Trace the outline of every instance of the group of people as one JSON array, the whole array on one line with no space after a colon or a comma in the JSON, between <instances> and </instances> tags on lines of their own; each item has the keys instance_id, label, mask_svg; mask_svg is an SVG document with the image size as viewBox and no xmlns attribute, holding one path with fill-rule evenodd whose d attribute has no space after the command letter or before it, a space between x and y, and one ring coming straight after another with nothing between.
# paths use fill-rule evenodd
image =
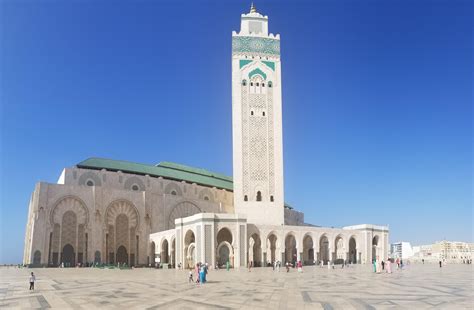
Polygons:
<instances>
[{"instance_id":1,"label":"group of people","mask_svg":"<svg viewBox=\"0 0 474 310\"><path fill-rule=\"evenodd\" d=\"M207 282L207 276L209 267L208 263L203 264L203 263L198 262L200 263L197 263L194 269L194 273L196 274L196 279L195 281L193 275L193 271L189 271L189 275L188 280L189 283L194 283L203 284Z\"/></svg>"},{"instance_id":2,"label":"group of people","mask_svg":"<svg viewBox=\"0 0 474 310\"><path fill-rule=\"evenodd\" d=\"M391 265L392 263L390 259L386 260L388 261L381 260L377 258L378 259L373 260L373 267L374 273L381 273L383 272L392 273L392 267ZM403 261L397 258L398 259L394 262L397 264L397 270L400 269L402 269L403 265Z\"/></svg>"}]
</instances>

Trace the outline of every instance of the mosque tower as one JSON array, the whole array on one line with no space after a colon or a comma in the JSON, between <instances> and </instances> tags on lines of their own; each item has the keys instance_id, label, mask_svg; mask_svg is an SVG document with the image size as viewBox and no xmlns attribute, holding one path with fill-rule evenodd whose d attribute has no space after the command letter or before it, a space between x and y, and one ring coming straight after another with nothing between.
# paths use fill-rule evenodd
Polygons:
<instances>
[{"instance_id":1,"label":"mosque tower","mask_svg":"<svg viewBox=\"0 0 474 310\"><path fill-rule=\"evenodd\" d=\"M232 99L233 153L234 205L235 213L246 215L249 223L273 225L284 225L284 189L283 174L281 72L280 51L280 35L268 34L268 17L260 14L252 3L249 14L241 14L241 25L240 32L232 32Z\"/></svg>"}]
</instances>

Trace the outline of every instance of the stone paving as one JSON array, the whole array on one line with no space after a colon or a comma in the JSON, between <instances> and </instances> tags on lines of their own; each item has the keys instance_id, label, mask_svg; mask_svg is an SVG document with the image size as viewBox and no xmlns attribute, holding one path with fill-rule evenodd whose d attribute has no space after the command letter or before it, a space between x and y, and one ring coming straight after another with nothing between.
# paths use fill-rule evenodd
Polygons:
<instances>
[{"instance_id":1,"label":"stone paving","mask_svg":"<svg viewBox=\"0 0 474 310\"><path fill-rule=\"evenodd\" d=\"M0 308L29 309L51 308L64 309L322 309L473 309L473 272L472 265L450 265L440 268L435 265L408 265L403 271L395 271L391 274L373 274L369 266L353 266L349 268L329 270L325 268L313 267L305 267L302 274L293 269L287 274L283 267L280 272L275 272L270 268L253 268L250 273L246 269L226 271L209 271L207 284L200 286L188 283L188 270L174 270L138 269L132 270L76 268L62 269L32 269L0 268ZM36 291L28 291L28 276L30 271L35 272L37 278Z\"/></svg>"}]
</instances>

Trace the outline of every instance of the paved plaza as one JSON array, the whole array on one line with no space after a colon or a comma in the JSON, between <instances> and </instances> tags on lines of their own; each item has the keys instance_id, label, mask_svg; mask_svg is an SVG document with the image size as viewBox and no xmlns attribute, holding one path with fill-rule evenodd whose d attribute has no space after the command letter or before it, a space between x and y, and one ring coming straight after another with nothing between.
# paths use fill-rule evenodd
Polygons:
<instances>
[{"instance_id":1,"label":"paved plaza","mask_svg":"<svg viewBox=\"0 0 474 310\"><path fill-rule=\"evenodd\" d=\"M432 264L407 266L403 271L396 271L392 274L373 274L369 266L357 266L344 269L329 270L325 268L313 267L305 267L302 274L293 269L287 274L283 267L278 273L269 268L253 268L250 273L246 269L210 271L208 275L208 282L202 286L188 283L188 270L174 270L138 269L132 270L76 268L62 269L18 269L13 267L0 269L0 308L111 309L277 309L473 309L473 272L472 265L450 265L440 268ZM35 292L28 290L28 276L30 271L35 272L37 279Z\"/></svg>"}]
</instances>

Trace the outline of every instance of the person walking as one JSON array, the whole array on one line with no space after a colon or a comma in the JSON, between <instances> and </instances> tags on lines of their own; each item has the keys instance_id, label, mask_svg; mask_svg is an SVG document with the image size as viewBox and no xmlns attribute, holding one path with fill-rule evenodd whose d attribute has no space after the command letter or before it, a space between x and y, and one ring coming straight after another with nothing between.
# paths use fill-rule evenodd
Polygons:
<instances>
[{"instance_id":1,"label":"person walking","mask_svg":"<svg viewBox=\"0 0 474 310\"><path fill-rule=\"evenodd\" d=\"M387 264L387 273L391 274L392 273L391 268L391 263L390 259L389 259L386 264Z\"/></svg>"},{"instance_id":2,"label":"person walking","mask_svg":"<svg viewBox=\"0 0 474 310\"><path fill-rule=\"evenodd\" d=\"M382 259L381 263L382 267L382 270L385 270L385 263Z\"/></svg>"},{"instance_id":3,"label":"person walking","mask_svg":"<svg viewBox=\"0 0 474 310\"><path fill-rule=\"evenodd\" d=\"M29 281L30 285L29 290L34 290L34 285L36 280L35 276L33 272L31 272L31 274L29 278Z\"/></svg>"}]
</instances>

